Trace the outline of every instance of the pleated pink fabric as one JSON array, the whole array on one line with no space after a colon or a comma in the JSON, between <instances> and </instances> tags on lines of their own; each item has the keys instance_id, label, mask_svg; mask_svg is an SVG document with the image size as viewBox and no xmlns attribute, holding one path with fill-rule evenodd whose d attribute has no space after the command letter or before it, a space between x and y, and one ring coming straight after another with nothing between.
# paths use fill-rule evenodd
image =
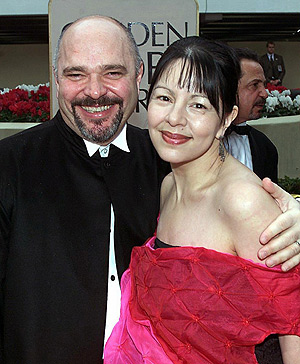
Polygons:
<instances>
[{"instance_id":1,"label":"pleated pink fabric","mask_svg":"<svg viewBox=\"0 0 300 364\"><path fill-rule=\"evenodd\" d=\"M144 246L133 249L130 267L124 274L122 280L122 298L121 317L105 347L104 364L169 364L173 363L184 364L206 363L215 364L257 364L254 352L255 345L261 342L272 333L300 335L300 271L298 267L284 274L278 267L272 269L232 255L202 248L189 247L161 249L152 249L156 237L152 237Z\"/></svg>"}]
</instances>

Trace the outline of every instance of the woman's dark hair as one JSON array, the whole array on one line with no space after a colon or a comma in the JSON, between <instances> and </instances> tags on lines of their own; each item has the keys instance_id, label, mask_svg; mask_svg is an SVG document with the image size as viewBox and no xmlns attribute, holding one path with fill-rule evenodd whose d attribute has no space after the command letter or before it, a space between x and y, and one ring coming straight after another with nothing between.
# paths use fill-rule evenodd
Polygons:
<instances>
[{"instance_id":1,"label":"woman's dark hair","mask_svg":"<svg viewBox=\"0 0 300 364\"><path fill-rule=\"evenodd\" d=\"M237 101L237 89L240 76L240 64L238 58L232 48L221 42L209 40L195 36L179 39L169 46L160 59L156 67L149 90L148 97L148 103L149 103L154 86L164 73L167 77L172 65L179 60L182 60L182 68L180 77L177 84L180 88L184 87L197 92L204 92L222 120L223 120L226 113L231 112L233 107ZM221 111L220 108L220 100L221 102Z\"/></svg>"}]
</instances>

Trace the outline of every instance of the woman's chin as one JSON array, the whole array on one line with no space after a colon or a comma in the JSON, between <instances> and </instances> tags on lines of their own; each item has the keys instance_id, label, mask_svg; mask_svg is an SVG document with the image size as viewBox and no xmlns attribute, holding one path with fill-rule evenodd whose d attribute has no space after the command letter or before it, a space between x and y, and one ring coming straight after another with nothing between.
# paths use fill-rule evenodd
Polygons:
<instances>
[{"instance_id":1,"label":"woman's chin","mask_svg":"<svg viewBox=\"0 0 300 364\"><path fill-rule=\"evenodd\" d=\"M168 162L171 164L179 164L186 163L187 161L187 159L183 157L182 153L178 153L171 151L165 152L167 151L158 151L160 158L167 162Z\"/></svg>"}]
</instances>

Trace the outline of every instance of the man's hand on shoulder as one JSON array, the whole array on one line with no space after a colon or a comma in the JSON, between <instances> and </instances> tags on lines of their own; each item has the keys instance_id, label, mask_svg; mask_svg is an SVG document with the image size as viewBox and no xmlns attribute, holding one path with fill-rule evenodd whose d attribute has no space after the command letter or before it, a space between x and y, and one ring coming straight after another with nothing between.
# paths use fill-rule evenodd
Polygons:
<instances>
[{"instance_id":1,"label":"man's hand on shoulder","mask_svg":"<svg viewBox=\"0 0 300 364\"><path fill-rule=\"evenodd\" d=\"M276 201L283 213L274 220L263 232L260 237L260 242L265 246L259 250L259 256L262 260L266 258L266 265L271 267L282 263L282 270L287 271L299 264L300 260L300 205L292 196L275 184L268 178L263 179L263 187Z\"/></svg>"}]
</instances>

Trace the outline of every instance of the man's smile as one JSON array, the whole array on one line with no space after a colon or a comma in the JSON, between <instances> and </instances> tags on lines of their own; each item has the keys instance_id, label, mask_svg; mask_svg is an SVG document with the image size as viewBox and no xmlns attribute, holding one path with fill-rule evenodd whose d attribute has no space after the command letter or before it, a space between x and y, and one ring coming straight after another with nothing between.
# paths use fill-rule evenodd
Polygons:
<instances>
[{"instance_id":1,"label":"man's smile","mask_svg":"<svg viewBox=\"0 0 300 364\"><path fill-rule=\"evenodd\" d=\"M102 112L107 110L111 108L113 106L111 105L107 105L103 106L94 107L90 106L81 106L81 108L87 112L92 113Z\"/></svg>"}]
</instances>

